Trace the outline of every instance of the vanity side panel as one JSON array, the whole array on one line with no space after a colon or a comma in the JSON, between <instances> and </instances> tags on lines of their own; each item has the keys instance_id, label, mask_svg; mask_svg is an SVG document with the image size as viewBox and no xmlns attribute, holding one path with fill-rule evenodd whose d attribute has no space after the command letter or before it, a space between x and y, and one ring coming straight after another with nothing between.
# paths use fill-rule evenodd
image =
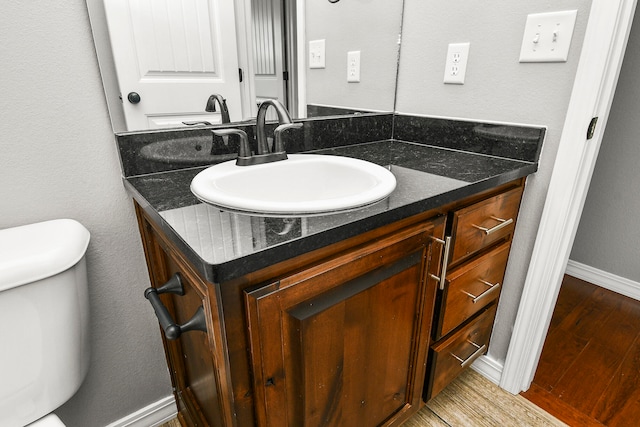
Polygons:
<instances>
[{"instance_id":1,"label":"vanity side panel","mask_svg":"<svg viewBox=\"0 0 640 427\"><path fill-rule=\"evenodd\" d=\"M223 326L221 322L219 299L216 293L216 288L203 281L193 268L144 214L141 208L135 205L152 284L155 289L163 284L176 273L180 275L184 290L184 295L160 294L160 298L176 324L183 324L191 318L200 305L204 308L207 332L197 331L184 332L177 340L168 340L160 327L164 347L181 423L186 426L234 426L233 405Z\"/></svg>"}]
</instances>

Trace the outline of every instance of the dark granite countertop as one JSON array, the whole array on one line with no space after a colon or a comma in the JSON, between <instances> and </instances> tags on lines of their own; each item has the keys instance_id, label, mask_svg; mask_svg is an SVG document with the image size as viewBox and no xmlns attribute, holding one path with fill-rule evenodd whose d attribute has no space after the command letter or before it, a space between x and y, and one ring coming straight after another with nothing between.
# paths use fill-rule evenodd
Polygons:
<instances>
[{"instance_id":1,"label":"dark granite countertop","mask_svg":"<svg viewBox=\"0 0 640 427\"><path fill-rule=\"evenodd\" d=\"M194 197L189 188L191 179L205 167L183 169L125 178L125 185L136 200L208 281L220 283L293 257L340 241L425 211L430 210L533 173L538 169L536 163L394 140L383 141L312 151L321 154L349 156L369 161L389 168L396 178L398 186L387 199L370 206L343 213L289 219L254 216L226 211L200 202Z\"/></svg>"}]
</instances>

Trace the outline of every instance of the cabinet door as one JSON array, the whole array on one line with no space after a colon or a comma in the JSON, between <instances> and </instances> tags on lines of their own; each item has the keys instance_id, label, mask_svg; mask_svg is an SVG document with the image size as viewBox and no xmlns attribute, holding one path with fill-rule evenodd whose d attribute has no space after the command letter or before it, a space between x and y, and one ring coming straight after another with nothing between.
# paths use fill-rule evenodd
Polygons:
<instances>
[{"instance_id":1,"label":"cabinet door","mask_svg":"<svg viewBox=\"0 0 640 427\"><path fill-rule=\"evenodd\" d=\"M420 404L437 280L428 276L431 263L437 270L437 259L429 263L430 256L438 257L441 249L431 247L434 225L430 223L409 228L375 242L353 250L310 269L245 294L250 334L251 362L254 378L256 414L260 426L361 426L396 425L418 409Z\"/></svg>"}]
</instances>

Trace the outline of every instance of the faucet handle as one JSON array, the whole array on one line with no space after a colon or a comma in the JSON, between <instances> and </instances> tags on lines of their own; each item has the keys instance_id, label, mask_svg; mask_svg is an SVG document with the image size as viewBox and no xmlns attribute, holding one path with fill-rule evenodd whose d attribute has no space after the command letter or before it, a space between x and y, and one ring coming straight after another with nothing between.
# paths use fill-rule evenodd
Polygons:
<instances>
[{"instance_id":1,"label":"faucet handle","mask_svg":"<svg viewBox=\"0 0 640 427\"><path fill-rule=\"evenodd\" d=\"M249 146L248 137L245 131L238 129L233 128L229 129L218 129L212 130L213 135L221 136L238 135L240 138L240 143L238 157L241 158L246 158L251 157L251 151Z\"/></svg>"},{"instance_id":2,"label":"faucet handle","mask_svg":"<svg viewBox=\"0 0 640 427\"><path fill-rule=\"evenodd\" d=\"M282 134L285 130L290 129L296 128L300 128L304 125L301 123L289 123L283 124L278 126L274 131L274 137L275 141L274 146L274 152L284 152L284 146L282 140Z\"/></svg>"}]
</instances>

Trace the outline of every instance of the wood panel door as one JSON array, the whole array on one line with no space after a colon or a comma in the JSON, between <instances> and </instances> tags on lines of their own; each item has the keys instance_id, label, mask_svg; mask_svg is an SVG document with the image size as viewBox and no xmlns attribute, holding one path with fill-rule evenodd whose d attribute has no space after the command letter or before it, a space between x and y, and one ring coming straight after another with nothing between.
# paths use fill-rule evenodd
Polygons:
<instances>
[{"instance_id":1,"label":"wood panel door","mask_svg":"<svg viewBox=\"0 0 640 427\"><path fill-rule=\"evenodd\" d=\"M353 250L310 269L245 294L250 337L251 359L254 381L256 415L260 426L360 426L397 425L420 407L428 344L437 282L428 275L431 265L436 270L440 251L431 244L435 224L428 223L409 228L375 242Z\"/></svg>"},{"instance_id":2,"label":"wood panel door","mask_svg":"<svg viewBox=\"0 0 640 427\"><path fill-rule=\"evenodd\" d=\"M226 98L231 121L242 120L242 115L234 8L232 1L212 0L105 0L105 10L128 131L181 126L183 121L203 120L220 124L221 118L218 107L216 113L205 113L205 105L210 95L217 93ZM139 102L133 103L128 100L128 93L137 93L140 97Z\"/></svg>"}]
</instances>

